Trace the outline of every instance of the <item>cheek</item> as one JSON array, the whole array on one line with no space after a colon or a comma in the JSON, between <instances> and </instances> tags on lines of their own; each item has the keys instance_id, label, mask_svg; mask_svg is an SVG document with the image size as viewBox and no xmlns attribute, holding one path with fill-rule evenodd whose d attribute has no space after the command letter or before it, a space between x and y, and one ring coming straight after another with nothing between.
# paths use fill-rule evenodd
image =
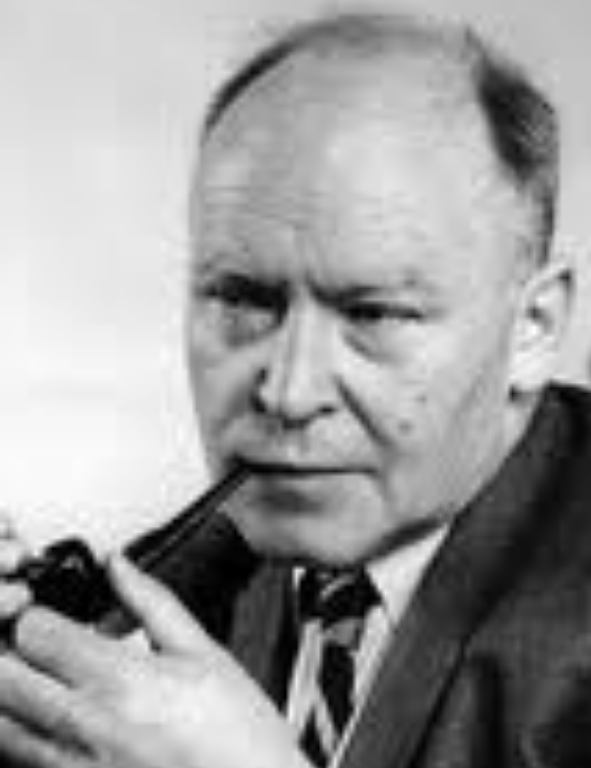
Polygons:
<instances>
[{"instance_id":1,"label":"cheek","mask_svg":"<svg viewBox=\"0 0 591 768\"><path fill-rule=\"evenodd\" d=\"M228 400L227 385L231 378L225 373L230 361L227 354L222 354L218 346L212 343L208 334L199 329L198 321L194 321L187 333L186 344L186 354L193 401L206 441L209 441L211 432L215 430L215 425L226 408L223 404Z\"/></svg>"},{"instance_id":2,"label":"cheek","mask_svg":"<svg viewBox=\"0 0 591 768\"><path fill-rule=\"evenodd\" d=\"M367 378L357 389L359 395L358 410L375 439L382 446L386 463L398 461L407 453L429 450L440 451L447 441L451 439L471 410L480 408L490 396L490 390L498 387L492 367L469 357L465 354L460 357L450 355L446 357L434 355L431 360L416 361L413 366L403 366L395 371L389 370Z\"/></svg>"},{"instance_id":3,"label":"cheek","mask_svg":"<svg viewBox=\"0 0 591 768\"><path fill-rule=\"evenodd\" d=\"M353 405L360 419L364 421L366 430L373 435L377 443L398 453L406 444L420 440L420 436L426 425L434 419L438 397L437 377L432 381L425 371L415 372L411 375L406 371L388 371L370 371L362 381L358 380L352 397Z\"/></svg>"},{"instance_id":4,"label":"cheek","mask_svg":"<svg viewBox=\"0 0 591 768\"><path fill-rule=\"evenodd\" d=\"M208 318L208 312L199 309L199 305L190 305L188 312L185 327L185 346L191 374L193 381L199 379L201 374L207 374L210 370L214 370L225 362L228 356L228 349L221 343L219 333L216 333Z\"/></svg>"},{"instance_id":5,"label":"cheek","mask_svg":"<svg viewBox=\"0 0 591 768\"><path fill-rule=\"evenodd\" d=\"M434 411L436 411L435 404L436 395L424 389L424 384L420 383L406 393L400 413L395 414L392 425L394 432L404 439L409 440L414 440L420 433L422 424L431 420L430 414Z\"/></svg>"},{"instance_id":6,"label":"cheek","mask_svg":"<svg viewBox=\"0 0 591 768\"><path fill-rule=\"evenodd\" d=\"M196 336L188 338L187 354L193 400L206 444L217 445L230 426L242 419L249 409L256 377L256 361L253 354L242 351L223 352L218 348L203 342Z\"/></svg>"}]
</instances>

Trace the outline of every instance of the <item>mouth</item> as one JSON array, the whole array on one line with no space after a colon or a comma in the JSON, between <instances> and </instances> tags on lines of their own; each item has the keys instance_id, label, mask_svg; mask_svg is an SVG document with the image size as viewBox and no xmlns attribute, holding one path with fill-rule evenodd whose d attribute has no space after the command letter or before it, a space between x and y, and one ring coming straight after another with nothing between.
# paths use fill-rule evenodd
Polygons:
<instances>
[{"instance_id":1,"label":"mouth","mask_svg":"<svg viewBox=\"0 0 591 768\"><path fill-rule=\"evenodd\" d=\"M352 468L321 462L301 462L297 463L271 459L241 458L239 462L248 472L269 478L286 479L309 479L344 475L353 473Z\"/></svg>"},{"instance_id":2,"label":"mouth","mask_svg":"<svg viewBox=\"0 0 591 768\"><path fill-rule=\"evenodd\" d=\"M271 532L288 521L332 519L348 507L349 500L364 490L368 480L368 472L355 465L324 461L291 461L269 456L250 456L240 456L239 463L250 477L248 503L243 506L243 515L246 520L251 515L268 523L272 519Z\"/></svg>"}]
</instances>

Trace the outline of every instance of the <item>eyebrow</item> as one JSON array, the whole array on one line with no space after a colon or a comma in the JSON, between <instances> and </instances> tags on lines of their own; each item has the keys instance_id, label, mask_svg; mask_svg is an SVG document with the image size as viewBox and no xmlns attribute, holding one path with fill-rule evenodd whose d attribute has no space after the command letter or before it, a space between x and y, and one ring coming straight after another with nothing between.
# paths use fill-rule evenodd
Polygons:
<instances>
[{"instance_id":1,"label":"eyebrow","mask_svg":"<svg viewBox=\"0 0 591 768\"><path fill-rule=\"evenodd\" d=\"M383 296L403 294L436 299L441 289L426 269L418 269L416 265L410 263L389 267L387 262L379 265L374 275L367 276L372 267L368 263L368 269L362 271L357 267L330 275L326 279L313 277L304 278L317 295L331 301L348 302L372 296ZM225 242L203 243L200 254L196 257L192 268L193 274L206 279L224 272L238 276L247 276L251 279L279 287L292 281L291 274L283 274L280 266L273 259L269 260L256 250L250 247L246 239L234 233L233 237ZM346 265L347 260L343 258L341 263Z\"/></svg>"},{"instance_id":2,"label":"eyebrow","mask_svg":"<svg viewBox=\"0 0 591 768\"><path fill-rule=\"evenodd\" d=\"M355 275L339 276L339 281L333 286L319 286L317 289L320 294L336 297L344 301L350 301L378 295L412 294L429 297L437 295L437 286L426 276L418 273L413 268L402 274L394 275L388 273L376 275L375 279L368 281L366 274L360 282L355 282Z\"/></svg>"}]
</instances>

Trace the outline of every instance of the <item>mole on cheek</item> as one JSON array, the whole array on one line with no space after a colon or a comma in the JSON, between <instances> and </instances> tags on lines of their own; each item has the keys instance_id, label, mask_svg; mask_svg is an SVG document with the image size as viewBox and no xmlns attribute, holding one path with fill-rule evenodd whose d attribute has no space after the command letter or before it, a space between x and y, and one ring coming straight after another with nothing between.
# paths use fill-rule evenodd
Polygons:
<instances>
[{"instance_id":1,"label":"mole on cheek","mask_svg":"<svg viewBox=\"0 0 591 768\"><path fill-rule=\"evenodd\" d=\"M398 421L398 428L399 434L406 436L412 435L414 431L414 425L412 420L403 418Z\"/></svg>"},{"instance_id":2,"label":"mole on cheek","mask_svg":"<svg viewBox=\"0 0 591 768\"><path fill-rule=\"evenodd\" d=\"M417 419L410 416L401 416L398 420L398 429L400 434L408 437L414 434ZM414 404L414 413L419 415L427 410L429 406L429 396L425 393L421 393L416 396Z\"/></svg>"}]
</instances>

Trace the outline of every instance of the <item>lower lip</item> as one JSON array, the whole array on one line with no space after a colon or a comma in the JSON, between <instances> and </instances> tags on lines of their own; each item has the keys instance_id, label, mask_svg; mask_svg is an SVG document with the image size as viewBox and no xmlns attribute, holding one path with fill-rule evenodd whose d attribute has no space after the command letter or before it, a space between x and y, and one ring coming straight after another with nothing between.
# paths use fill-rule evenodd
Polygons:
<instances>
[{"instance_id":1,"label":"lower lip","mask_svg":"<svg viewBox=\"0 0 591 768\"><path fill-rule=\"evenodd\" d=\"M254 478L258 480L259 494L280 507L284 504L309 505L314 506L314 501L318 502L328 494L334 493L335 484L339 484L351 477L353 473L340 470L326 470L322 469L308 470L296 470L289 468L275 468L266 467L253 469Z\"/></svg>"}]
</instances>

